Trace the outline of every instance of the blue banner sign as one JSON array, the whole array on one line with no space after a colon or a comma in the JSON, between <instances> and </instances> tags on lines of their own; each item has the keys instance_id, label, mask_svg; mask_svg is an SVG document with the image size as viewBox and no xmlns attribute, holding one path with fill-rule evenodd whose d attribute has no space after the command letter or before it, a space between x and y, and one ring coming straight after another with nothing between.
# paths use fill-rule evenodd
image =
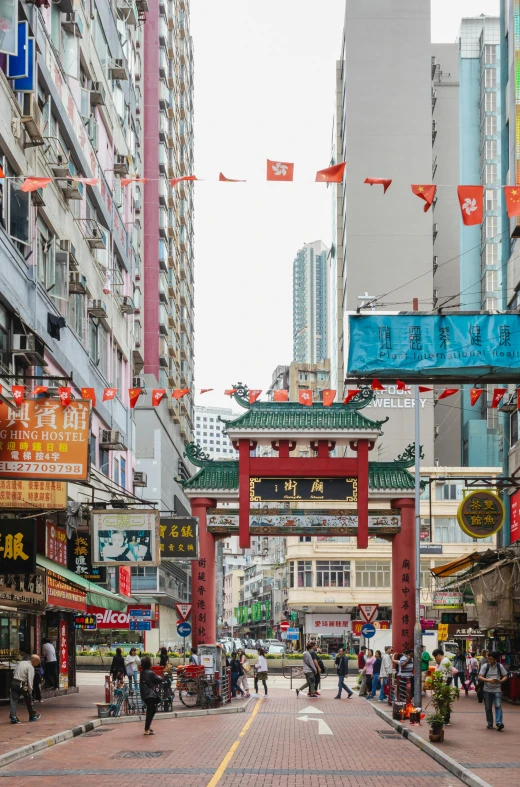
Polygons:
<instances>
[{"instance_id":1,"label":"blue banner sign","mask_svg":"<svg viewBox=\"0 0 520 787\"><path fill-rule=\"evenodd\" d=\"M520 370L520 315L513 314L495 315L469 313L446 316L404 314L400 315L349 315L349 328L348 373L359 376L367 374L387 375L392 372L411 372L428 375L458 374L467 370L469 378L474 379L476 373L488 373L491 369L500 370L501 376Z\"/></svg>"}]
</instances>

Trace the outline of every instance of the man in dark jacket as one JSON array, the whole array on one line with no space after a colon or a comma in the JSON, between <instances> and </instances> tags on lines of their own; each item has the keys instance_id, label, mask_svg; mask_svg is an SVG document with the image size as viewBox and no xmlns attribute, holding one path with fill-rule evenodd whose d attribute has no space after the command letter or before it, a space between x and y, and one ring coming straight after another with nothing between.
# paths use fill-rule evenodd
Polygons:
<instances>
[{"instance_id":1,"label":"man in dark jacket","mask_svg":"<svg viewBox=\"0 0 520 787\"><path fill-rule=\"evenodd\" d=\"M341 699L342 690L345 689L349 698L353 695L352 691L344 681L345 678L348 674L348 661L343 648L340 648L335 660L335 664L338 677L338 694L334 697L337 699Z\"/></svg>"},{"instance_id":2,"label":"man in dark jacket","mask_svg":"<svg viewBox=\"0 0 520 787\"><path fill-rule=\"evenodd\" d=\"M144 657L141 661L140 688L141 697L147 708L144 735L154 734L153 730L150 729L153 718L156 712L159 699L159 695L156 690L163 680L151 670L151 661L149 657Z\"/></svg>"}]
</instances>

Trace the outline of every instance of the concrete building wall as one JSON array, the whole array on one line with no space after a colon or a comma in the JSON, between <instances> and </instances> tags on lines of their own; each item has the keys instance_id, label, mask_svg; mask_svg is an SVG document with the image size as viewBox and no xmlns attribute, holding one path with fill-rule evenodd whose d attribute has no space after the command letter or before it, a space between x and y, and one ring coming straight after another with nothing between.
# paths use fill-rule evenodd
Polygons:
<instances>
[{"instance_id":1,"label":"concrete building wall","mask_svg":"<svg viewBox=\"0 0 520 787\"><path fill-rule=\"evenodd\" d=\"M293 359L300 363L315 363L322 360L328 356L328 290L329 285L328 268L328 249L320 240L306 244L299 250L293 263Z\"/></svg>"}]
</instances>

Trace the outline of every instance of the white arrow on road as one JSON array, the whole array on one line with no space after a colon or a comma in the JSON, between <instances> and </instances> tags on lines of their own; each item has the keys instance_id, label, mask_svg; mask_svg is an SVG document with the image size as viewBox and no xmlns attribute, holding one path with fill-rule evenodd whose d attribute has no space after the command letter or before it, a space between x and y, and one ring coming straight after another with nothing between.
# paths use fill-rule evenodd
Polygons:
<instances>
[{"instance_id":1,"label":"white arrow on road","mask_svg":"<svg viewBox=\"0 0 520 787\"><path fill-rule=\"evenodd\" d=\"M325 721L319 718L314 718L306 715L297 719L305 722L312 721L318 721L318 733L321 735L333 735L332 731Z\"/></svg>"},{"instance_id":2,"label":"white arrow on road","mask_svg":"<svg viewBox=\"0 0 520 787\"><path fill-rule=\"evenodd\" d=\"M297 714L303 713L306 714L308 713L323 714L323 711L316 708L312 706L309 706L297 712Z\"/></svg>"}]
</instances>

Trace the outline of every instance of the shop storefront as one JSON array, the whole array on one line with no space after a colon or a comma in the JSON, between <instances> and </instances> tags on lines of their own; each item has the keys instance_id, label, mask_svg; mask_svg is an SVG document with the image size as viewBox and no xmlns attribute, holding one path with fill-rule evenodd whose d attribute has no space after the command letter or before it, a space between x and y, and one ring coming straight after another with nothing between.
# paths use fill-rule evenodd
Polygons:
<instances>
[{"instance_id":1,"label":"shop storefront","mask_svg":"<svg viewBox=\"0 0 520 787\"><path fill-rule=\"evenodd\" d=\"M144 652L148 649L146 639L149 632L138 628L137 620L131 618L129 612L133 610L150 611L150 633L159 627L159 604L148 605L140 604L133 604L129 601L128 610L124 611L111 610L92 605L88 605L88 612L96 617L97 628L93 630L78 630L77 635L77 641L76 648L77 652L86 651L96 651L102 655L109 651L113 651L119 646L125 654L132 646Z\"/></svg>"},{"instance_id":2,"label":"shop storefront","mask_svg":"<svg viewBox=\"0 0 520 787\"><path fill-rule=\"evenodd\" d=\"M347 640L349 635L352 631L351 614L314 613L305 615L305 641L308 642L310 638L315 638L323 651L329 652L336 652Z\"/></svg>"}]
</instances>

